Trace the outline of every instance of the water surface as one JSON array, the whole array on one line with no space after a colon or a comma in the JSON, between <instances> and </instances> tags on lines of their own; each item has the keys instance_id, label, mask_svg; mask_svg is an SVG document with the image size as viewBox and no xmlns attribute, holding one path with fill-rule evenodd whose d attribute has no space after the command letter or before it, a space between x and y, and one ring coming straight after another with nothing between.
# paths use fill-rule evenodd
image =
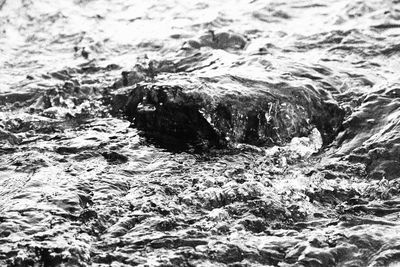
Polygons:
<instances>
[{"instance_id":1,"label":"water surface","mask_svg":"<svg viewBox=\"0 0 400 267\"><path fill-rule=\"evenodd\" d=\"M251 1L207 1L37 0L2 0L0 7L0 265L17 266L192 266L394 266L400 262L400 205L399 92L400 6L398 0L360 1L341 0ZM314 131L308 136L297 137L282 147L257 147L238 143L234 148L197 154L185 152L174 153L158 147L142 137L124 116L114 112L109 100L116 87L121 87L121 73L132 69L136 64L148 70L157 65L157 72L147 76L131 78L130 83L173 79L184 84L193 77L216 82L235 91L236 80L249 81L240 87L242 94L252 90L252 80L312 87L331 95L346 113L345 121L333 143L323 147L318 132ZM191 45L211 37L210 31L244 37L245 44L233 42L198 47Z\"/></svg>"}]
</instances>

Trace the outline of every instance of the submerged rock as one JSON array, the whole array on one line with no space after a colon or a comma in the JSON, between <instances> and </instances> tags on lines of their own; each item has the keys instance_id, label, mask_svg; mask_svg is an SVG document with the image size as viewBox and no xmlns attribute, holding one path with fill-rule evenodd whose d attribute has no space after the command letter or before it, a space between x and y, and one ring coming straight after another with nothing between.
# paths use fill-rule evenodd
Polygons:
<instances>
[{"instance_id":1,"label":"submerged rock","mask_svg":"<svg viewBox=\"0 0 400 267\"><path fill-rule=\"evenodd\" d=\"M198 49L202 47L210 47L214 49L242 49L246 47L247 42L244 36L234 33L226 32L222 32L216 33L211 30L205 34L200 37L199 40L188 40L184 45L183 49L191 48Z\"/></svg>"},{"instance_id":2,"label":"submerged rock","mask_svg":"<svg viewBox=\"0 0 400 267\"><path fill-rule=\"evenodd\" d=\"M156 82L146 82L140 83L128 90L124 89L115 94L115 104L122 108L126 114L144 134L161 144L175 147L181 143L204 147L223 147L231 143L246 143L260 146L276 144L284 144L290 141L293 137L306 136L316 127L321 134L324 144L328 144L335 137L337 129L341 123L344 113L328 94L311 86L293 85L289 83L273 83L265 81L249 80L241 77L230 75L224 75L213 77L189 77L177 74L167 74L158 76ZM125 99L124 105L121 105L121 99Z\"/></svg>"}]
</instances>

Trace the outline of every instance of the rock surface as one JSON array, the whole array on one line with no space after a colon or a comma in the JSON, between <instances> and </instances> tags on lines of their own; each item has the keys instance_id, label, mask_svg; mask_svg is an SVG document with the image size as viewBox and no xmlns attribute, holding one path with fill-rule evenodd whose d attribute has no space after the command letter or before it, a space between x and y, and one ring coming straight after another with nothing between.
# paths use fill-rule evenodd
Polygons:
<instances>
[{"instance_id":1,"label":"rock surface","mask_svg":"<svg viewBox=\"0 0 400 267\"><path fill-rule=\"evenodd\" d=\"M195 49L199 49L202 47L210 47L216 49L242 49L246 47L247 42L244 36L238 34L227 32L222 32L216 33L211 30L205 34L201 36L198 40L190 40L184 43L183 49L187 49L190 48Z\"/></svg>"},{"instance_id":2,"label":"rock surface","mask_svg":"<svg viewBox=\"0 0 400 267\"><path fill-rule=\"evenodd\" d=\"M296 86L289 83L272 83L265 81L256 81L229 75L225 75L214 77L184 77L178 74L166 74L157 76L156 81L141 83L123 92L131 94L126 99L124 110L128 117L134 121L136 126L148 136L154 138L162 144L172 146L183 143L212 147L223 147L230 143L245 143L259 146L288 143L294 137L307 136L315 126L322 135L324 144L328 144L335 136L338 128L341 124L344 114L338 105L327 93L310 86Z\"/></svg>"}]
</instances>

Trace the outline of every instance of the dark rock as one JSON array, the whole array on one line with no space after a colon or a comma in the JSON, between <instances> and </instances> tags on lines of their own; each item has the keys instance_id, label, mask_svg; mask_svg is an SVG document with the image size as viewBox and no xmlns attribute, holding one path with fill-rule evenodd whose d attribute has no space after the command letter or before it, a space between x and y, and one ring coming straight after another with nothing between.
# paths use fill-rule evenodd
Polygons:
<instances>
[{"instance_id":1,"label":"dark rock","mask_svg":"<svg viewBox=\"0 0 400 267\"><path fill-rule=\"evenodd\" d=\"M242 49L246 47L247 42L244 36L235 33L227 32L222 32L216 33L211 30L205 34L200 37L199 40L188 40L185 44L183 48L188 48L199 49L202 47L210 47L214 49Z\"/></svg>"},{"instance_id":2,"label":"dark rock","mask_svg":"<svg viewBox=\"0 0 400 267\"><path fill-rule=\"evenodd\" d=\"M149 137L154 139L160 144L174 146L184 143L202 147L222 147L232 142L238 142L261 146L286 143L296 136L307 136L314 127L318 128L326 145L335 137L337 129L341 123L344 113L328 95L310 86L295 86L283 82L275 84L270 82L249 80L236 76L226 75L209 78L190 78L177 74L166 74L157 76L157 82L142 82L121 94L116 93L115 105L121 108L130 119L134 121L136 126Z\"/></svg>"}]
</instances>

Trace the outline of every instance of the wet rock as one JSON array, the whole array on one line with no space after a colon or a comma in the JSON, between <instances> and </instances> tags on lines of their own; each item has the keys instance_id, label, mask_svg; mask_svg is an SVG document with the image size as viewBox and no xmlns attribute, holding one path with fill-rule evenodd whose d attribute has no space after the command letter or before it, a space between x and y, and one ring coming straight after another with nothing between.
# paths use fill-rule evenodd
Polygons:
<instances>
[{"instance_id":1,"label":"wet rock","mask_svg":"<svg viewBox=\"0 0 400 267\"><path fill-rule=\"evenodd\" d=\"M155 139L158 143L172 147L182 144L189 144L206 147L222 147L232 142L239 142L262 146L262 145L283 144L289 142L294 136L307 136L315 126L321 134L324 144L328 144L335 135L336 131L340 124L344 114L337 104L326 94L312 87L296 86L286 83L273 84L269 82L249 80L236 76L226 75L209 78L190 78L177 75L165 75L156 82L139 84L132 89L123 108L126 114L134 121L135 125L149 137ZM120 97L115 103L120 106Z\"/></svg>"},{"instance_id":2,"label":"wet rock","mask_svg":"<svg viewBox=\"0 0 400 267\"><path fill-rule=\"evenodd\" d=\"M246 46L247 42L244 36L234 33L226 32L222 32L216 33L211 30L206 33L208 34L203 35L197 40L190 40L185 43L183 48L191 48L198 49L202 47L210 47L216 49L242 49Z\"/></svg>"}]
</instances>

